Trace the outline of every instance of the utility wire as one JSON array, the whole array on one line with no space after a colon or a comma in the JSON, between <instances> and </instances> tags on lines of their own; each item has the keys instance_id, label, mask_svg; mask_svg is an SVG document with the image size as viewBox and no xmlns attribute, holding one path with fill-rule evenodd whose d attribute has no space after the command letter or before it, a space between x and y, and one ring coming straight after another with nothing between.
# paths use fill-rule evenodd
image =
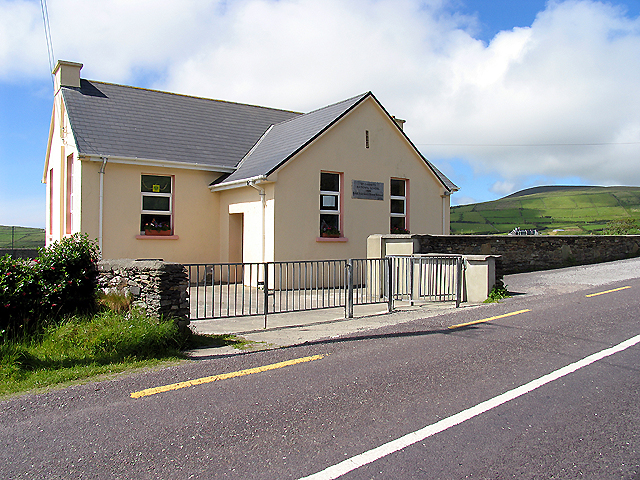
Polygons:
<instances>
[{"instance_id":1,"label":"utility wire","mask_svg":"<svg viewBox=\"0 0 640 480\"><path fill-rule=\"evenodd\" d=\"M640 142L603 142L601 143L558 143L536 144L462 144L440 143L417 143L416 146L439 146L462 147L544 147L567 146L597 146L620 145L639 145Z\"/></svg>"},{"instance_id":2,"label":"utility wire","mask_svg":"<svg viewBox=\"0 0 640 480\"><path fill-rule=\"evenodd\" d=\"M45 37L47 42L48 58L50 67L49 72L53 72L55 60L53 45L51 34L47 4L46 0L40 0L43 20ZM53 84L55 89L53 74L51 78Z\"/></svg>"}]
</instances>

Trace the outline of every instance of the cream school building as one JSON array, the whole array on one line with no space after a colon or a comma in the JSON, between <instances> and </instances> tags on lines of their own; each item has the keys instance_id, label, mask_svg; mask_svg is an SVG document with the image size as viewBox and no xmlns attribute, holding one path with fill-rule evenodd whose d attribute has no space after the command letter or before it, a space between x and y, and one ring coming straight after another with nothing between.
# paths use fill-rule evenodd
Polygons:
<instances>
[{"instance_id":1,"label":"cream school building","mask_svg":"<svg viewBox=\"0 0 640 480\"><path fill-rule=\"evenodd\" d=\"M371 91L307 113L233 103L81 79L81 64L59 61L55 71L55 95L43 179L47 186L47 243L80 231L98 240L104 258L155 258L184 263L250 262L355 258L365 258L368 235L390 233L449 234L450 195L458 188L423 157L401 128L404 122L389 115Z\"/></svg>"}]
</instances>

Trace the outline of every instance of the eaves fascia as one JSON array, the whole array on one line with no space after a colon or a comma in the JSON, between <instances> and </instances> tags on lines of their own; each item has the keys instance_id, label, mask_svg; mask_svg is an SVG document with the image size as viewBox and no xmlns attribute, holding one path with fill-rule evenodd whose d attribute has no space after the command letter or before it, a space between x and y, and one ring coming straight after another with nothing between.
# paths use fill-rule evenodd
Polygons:
<instances>
[{"instance_id":1,"label":"eaves fascia","mask_svg":"<svg viewBox=\"0 0 640 480\"><path fill-rule=\"evenodd\" d=\"M148 159L133 157L126 157L109 155L81 154L79 158L91 161L101 162L106 158L111 163L116 163L134 165L140 165L154 167L159 167L206 171L225 173L230 173L235 171L235 167L205 164L194 162L182 162L154 159Z\"/></svg>"},{"instance_id":2,"label":"eaves fascia","mask_svg":"<svg viewBox=\"0 0 640 480\"><path fill-rule=\"evenodd\" d=\"M219 184L213 185L209 185L210 192L213 192L234 189L235 188L247 187L251 183L259 184L268 182L267 176L263 175L237 180L230 182L224 182Z\"/></svg>"},{"instance_id":3,"label":"eaves fascia","mask_svg":"<svg viewBox=\"0 0 640 480\"><path fill-rule=\"evenodd\" d=\"M55 100L54 102L54 106L52 110L50 128L49 133L46 153L45 158L44 170L43 174L42 183L45 184L47 183L47 174L49 162L54 131L55 109Z\"/></svg>"}]
</instances>

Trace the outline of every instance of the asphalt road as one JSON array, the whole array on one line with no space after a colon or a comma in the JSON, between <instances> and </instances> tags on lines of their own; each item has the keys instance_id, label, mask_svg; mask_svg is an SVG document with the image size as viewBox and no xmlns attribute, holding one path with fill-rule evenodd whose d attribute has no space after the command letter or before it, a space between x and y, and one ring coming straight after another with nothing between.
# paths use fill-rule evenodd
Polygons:
<instances>
[{"instance_id":1,"label":"asphalt road","mask_svg":"<svg viewBox=\"0 0 640 480\"><path fill-rule=\"evenodd\" d=\"M446 313L434 319L423 319L362 333L282 349L187 363L160 371L132 375L44 394L19 397L0 403L0 479L123 479L300 478L318 473L314 478L370 479L555 478L640 479L640 344L621 344L627 340L640 341L639 305L640 279L627 277L612 283L547 290L511 298L502 303ZM229 378L208 378L206 382L132 398L131 394L155 387L234 372ZM245 370L301 358L300 363L262 371ZM454 325L483 321L451 330L434 325ZM585 295L618 289L595 297ZM559 370L573 364L570 374Z\"/></svg>"}]
</instances>

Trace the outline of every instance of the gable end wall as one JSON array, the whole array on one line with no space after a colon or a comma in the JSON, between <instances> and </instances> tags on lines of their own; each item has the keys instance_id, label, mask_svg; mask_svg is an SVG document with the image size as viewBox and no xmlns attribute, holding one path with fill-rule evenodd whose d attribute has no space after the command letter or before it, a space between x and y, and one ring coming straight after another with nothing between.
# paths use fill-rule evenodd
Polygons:
<instances>
[{"instance_id":1,"label":"gable end wall","mask_svg":"<svg viewBox=\"0 0 640 480\"><path fill-rule=\"evenodd\" d=\"M444 189L431 170L411 146L386 114L373 99L368 98L299 154L278 170L275 194L274 226L275 236L275 260L366 258L366 237L376 233L389 233L390 211L389 191L391 177L409 179L409 227L411 232L443 234L443 200L448 210L448 198L443 199ZM343 235L348 241L318 241L319 231L319 187L321 171L338 172L343 173L342 209L343 221ZM352 179L384 183L384 200L352 199ZM369 131L369 149L365 144L365 131Z\"/></svg>"}]
</instances>

